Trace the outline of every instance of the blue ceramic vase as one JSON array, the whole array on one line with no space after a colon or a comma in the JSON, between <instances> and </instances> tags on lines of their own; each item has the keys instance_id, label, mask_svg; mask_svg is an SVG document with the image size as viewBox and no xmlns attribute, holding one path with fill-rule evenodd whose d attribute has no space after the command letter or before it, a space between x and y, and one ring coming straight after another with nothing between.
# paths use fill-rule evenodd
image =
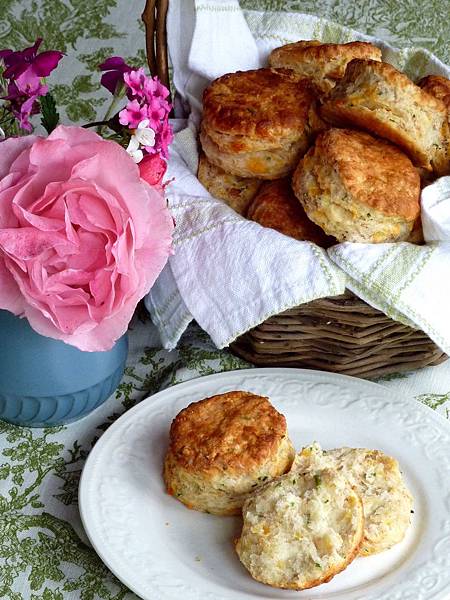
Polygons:
<instances>
[{"instance_id":1,"label":"blue ceramic vase","mask_svg":"<svg viewBox=\"0 0 450 600\"><path fill-rule=\"evenodd\" d=\"M4 310L0 310L0 419L19 425L34 427L44 427L64 424L77 420L91 412L106 400L117 387L124 371L128 348L126 335L119 339L111 350L103 352L84 352L63 342L42 336L32 329L25 318L21 319Z\"/></svg>"}]
</instances>

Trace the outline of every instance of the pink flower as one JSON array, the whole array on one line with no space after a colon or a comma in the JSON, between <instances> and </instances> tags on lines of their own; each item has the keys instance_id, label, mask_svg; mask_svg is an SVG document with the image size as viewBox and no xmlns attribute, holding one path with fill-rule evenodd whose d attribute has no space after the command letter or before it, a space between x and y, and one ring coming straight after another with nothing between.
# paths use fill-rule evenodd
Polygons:
<instances>
[{"instance_id":1,"label":"pink flower","mask_svg":"<svg viewBox=\"0 0 450 600\"><path fill-rule=\"evenodd\" d=\"M150 127L156 131L160 126L161 120L166 116L166 112L158 100L152 99L147 105L147 115L149 122Z\"/></svg>"},{"instance_id":2,"label":"pink flower","mask_svg":"<svg viewBox=\"0 0 450 600\"><path fill-rule=\"evenodd\" d=\"M136 70L132 70L124 74L123 78L127 89L128 104L119 114L120 123L127 126L131 129L136 129L139 123L145 120L149 122L149 126L155 133L155 145L145 145L145 151L151 155L160 153L163 157L168 158L168 146L172 140L172 134L168 119L171 108L170 104L166 99L169 95L168 89L155 78L148 77L142 68ZM142 149L139 148L139 160L142 160ZM131 152L137 151L132 142Z\"/></svg>"},{"instance_id":3,"label":"pink flower","mask_svg":"<svg viewBox=\"0 0 450 600\"><path fill-rule=\"evenodd\" d=\"M173 139L173 132L171 127L167 120L165 121L160 129L157 133L155 143L155 147L158 148L164 158L168 158L169 154L168 148Z\"/></svg>"},{"instance_id":4,"label":"pink flower","mask_svg":"<svg viewBox=\"0 0 450 600\"><path fill-rule=\"evenodd\" d=\"M169 95L169 90L162 84L160 82L157 77L153 78L146 78L144 85L144 93L146 100L149 105L152 101L156 100L165 113L170 113L171 107L170 103L166 99Z\"/></svg>"},{"instance_id":5,"label":"pink flower","mask_svg":"<svg viewBox=\"0 0 450 600\"><path fill-rule=\"evenodd\" d=\"M144 84L144 89L147 96L157 98L164 99L169 96L169 90L162 84L160 82L157 77L153 78L147 78Z\"/></svg>"},{"instance_id":6,"label":"pink flower","mask_svg":"<svg viewBox=\"0 0 450 600\"><path fill-rule=\"evenodd\" d=\"M143 97L144 93L143 91L145 82L148 77L146 76L143 68L138 68L140 69L130 71L124 75L124 81L128 88L128 93L130 98L136 96L139 98Z\"/></svg>"},{"instance_id":7,"label":"pink flower","mask_svg":"<svg viewBox=\"0 0 450 600\"><path fill-rule=\"evenodd\" d=\"M162 181L167 169L167 163L163 160L159 154L154 154L152 155L146 155L139 163L139 170L141 179L145 180L150 186L155 186L162 191L163 188Z\"/></svg>"},{"instance_id":8,"label":"pink flower","mask_svg":"<svg viewBox=\"0 0 450 600\"><path fill-rule=\"evenodd\" d=\"M86 351L108 350L126 330L137 303L148 291L166 262L171 250L172 220L163 195L140 178L138 168L121 146L82 128L59 126L46 138L31 135L0 141L0 307L27 318L32 327L40 334L62 340Z\"/></svg>"},{"instance_id":9,"label":"pink flower","mask_svg":"<svg viewBox=\"0 0 450 600\"><path fill-rule=\"evenodd\" d=\"M137 100L133 100L128 102L126 107L121 111L119 113L119 122L123 125L127 125L130 129L135 129L141 121L147 119L147 106L141 106Z\"/></svg>"}]
</instances>

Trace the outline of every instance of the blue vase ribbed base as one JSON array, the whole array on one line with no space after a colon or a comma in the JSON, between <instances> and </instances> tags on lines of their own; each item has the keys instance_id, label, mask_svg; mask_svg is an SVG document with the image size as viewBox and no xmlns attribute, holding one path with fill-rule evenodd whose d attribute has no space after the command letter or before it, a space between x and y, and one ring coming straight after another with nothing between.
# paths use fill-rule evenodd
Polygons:
<instances>
[{"instance_id":1,"label":"blue vase ribbed base","mask_svg":"<svg viewBox=\"0 0 450 600\"><path fill-rule=\"evenodd\" d=\"M91 387L72 393L56 396L23 396L8 394L0 394L0 418L16 425L35 427L47 427L70 423L87 415L104 402L114 391L117 387L123 374L125 365L120 365L113 374Z\"/></svg>"},{"instance_id":2,"label":"blue vase ribbed base","mask_svg":"<svg viewBox=\"0 0 450 600\"><path fill-rule=\"evenodd\" d=\"M120 338L111 350L104 352L83 352L60 341L42 336L33 330L25 319L20 319L6 311L0 310L0 418L14 424L32 427L45 427L66 424L84 417L103 403L116 390L124 371L128 349L127 336Z\"/></svg>"}]
</instances>

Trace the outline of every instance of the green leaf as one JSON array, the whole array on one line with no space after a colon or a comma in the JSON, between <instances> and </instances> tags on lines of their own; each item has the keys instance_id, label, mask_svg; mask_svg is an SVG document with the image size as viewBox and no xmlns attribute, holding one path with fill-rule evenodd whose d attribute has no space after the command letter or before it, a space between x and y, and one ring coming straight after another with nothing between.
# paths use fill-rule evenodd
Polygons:
<instances>
[{"instance_id":1,"label":"green leaf","mask_svg":"<svg viewBox=\"0 0 450 600\"><path fill-rule=\"evenodd\" d=\"M53 96L50 92L41 98L40 103L42 116L41 118L41 122L43 126L49 134L53 131L58 124L59 120L59 115L56 108L56 104Z\"/></svg>"},{"instance_id":2,"label":"green leaf","mask_svg":"<svg viewBox=\"0 0 450 600\"><path fill-rule=\"evenodd\" d=\"M80 61L85 63L90 71L97 71L100 64L115 53L113 46L108 46L106 47L102 47L91 53L85 54L80 54L78 57Z\"/></svg>"},{"instance_id":3,"label":"green leaf","mask_svg":"<svg viewBox=\"0 0 450 600\"><path fill-rule=\"evenodd\" d=\"M73 122L88 121L93 121L96 117L96 112L93 107L94 99L83 99L79 96L76 100L68 104L66 108L67 115L69 119Z\"/></svg>"},{"instance_id":4,"label":"green leaf","mask_svg":"<svg viewBox=\"0 0 450 600\"><path fill-rule=\"evenodd\" d=\"M6 512L9 508L9 504L8 502L4 496L0 495L0 514ZM1 594L0 596L1 598Z\"/></svg>"},{"instance_id":5,"label":"green leaf","mask_svg":"<svg viewBox=\"0 0 450 600\"><path fill-rule=\"evenodd\" d=\"M0 465L0 479L5 479L9 476L10 472L10 465L8 464L4 464Z\"/></svg>"},{"instance_id":6,"label":"green leaf","mask_svg":"<svg viewBox=\"0 0 450 600\"><path fill-rule=\"evenodd\" d=\"M450 402L450 391L446 394L423 394L415 398L422 402L429 407L435 410L447 402Z\"/></svg>"},{"instance_id":7,"label":"green leaf","mask_svg":"<svg viewBox=\"0 0 450 600\"><path fill-rule=\"evenodd\" d=\"M46 587L44 590L43 594L38 596L39 595L32 594L31 599L32 600L64 600L62 592L58 590L52 590Z\"/></svg>"},{"instance_id":8,"label":"green leaf","mask_svg":"<svg viewBox=\"0 0 450 600\"><path fill-rule=\"evenodd\" d=\"M22 474L20 473L15 473L12 479L14 484L21 486L24 482L24 478Z\"/></svg>"},{"instance_id":9,"label":"green leaf","mask_svg":"<svg viewBox=\"0 0 450 600\"><path fill-rule=\"evenodd\" d=\"M94 91L99 88L99 84L92 83L91 79L92 75L77 75L73 80L73 88L76 93L89 93Z\"/></svg>"},{"instance_id":10,"label":"green leaf","mask_svg":"<svg viewBox=\"0 0 450 600\"><path fill-rule=\"evenodd\" d=\"M32 568L31 572L28 577L28 581L30 582L30 586L31 590L36 591L40 589L44 583L46 578L45 573L41 570L36 569L38 568Z\"/></svg>"}]
</instances>

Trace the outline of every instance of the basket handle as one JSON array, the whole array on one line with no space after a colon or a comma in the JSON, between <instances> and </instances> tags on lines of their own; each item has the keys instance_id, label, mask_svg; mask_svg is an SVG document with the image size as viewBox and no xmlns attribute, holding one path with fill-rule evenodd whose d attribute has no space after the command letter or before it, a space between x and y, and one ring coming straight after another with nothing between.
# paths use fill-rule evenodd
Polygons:
<instances>
[{"instance_id":1,"label":"basket handle","mask_svg":"<svg viewBox=\"0 0 450 600\"><path fill-rule=\"evenodd\" d=\"M146 53L148 65L152 76L157 76L162 83L170 90L167 44L166 22L169 0L147 0L141 17L145 25L146 47Z\"/></svg>"}]
</instances>

